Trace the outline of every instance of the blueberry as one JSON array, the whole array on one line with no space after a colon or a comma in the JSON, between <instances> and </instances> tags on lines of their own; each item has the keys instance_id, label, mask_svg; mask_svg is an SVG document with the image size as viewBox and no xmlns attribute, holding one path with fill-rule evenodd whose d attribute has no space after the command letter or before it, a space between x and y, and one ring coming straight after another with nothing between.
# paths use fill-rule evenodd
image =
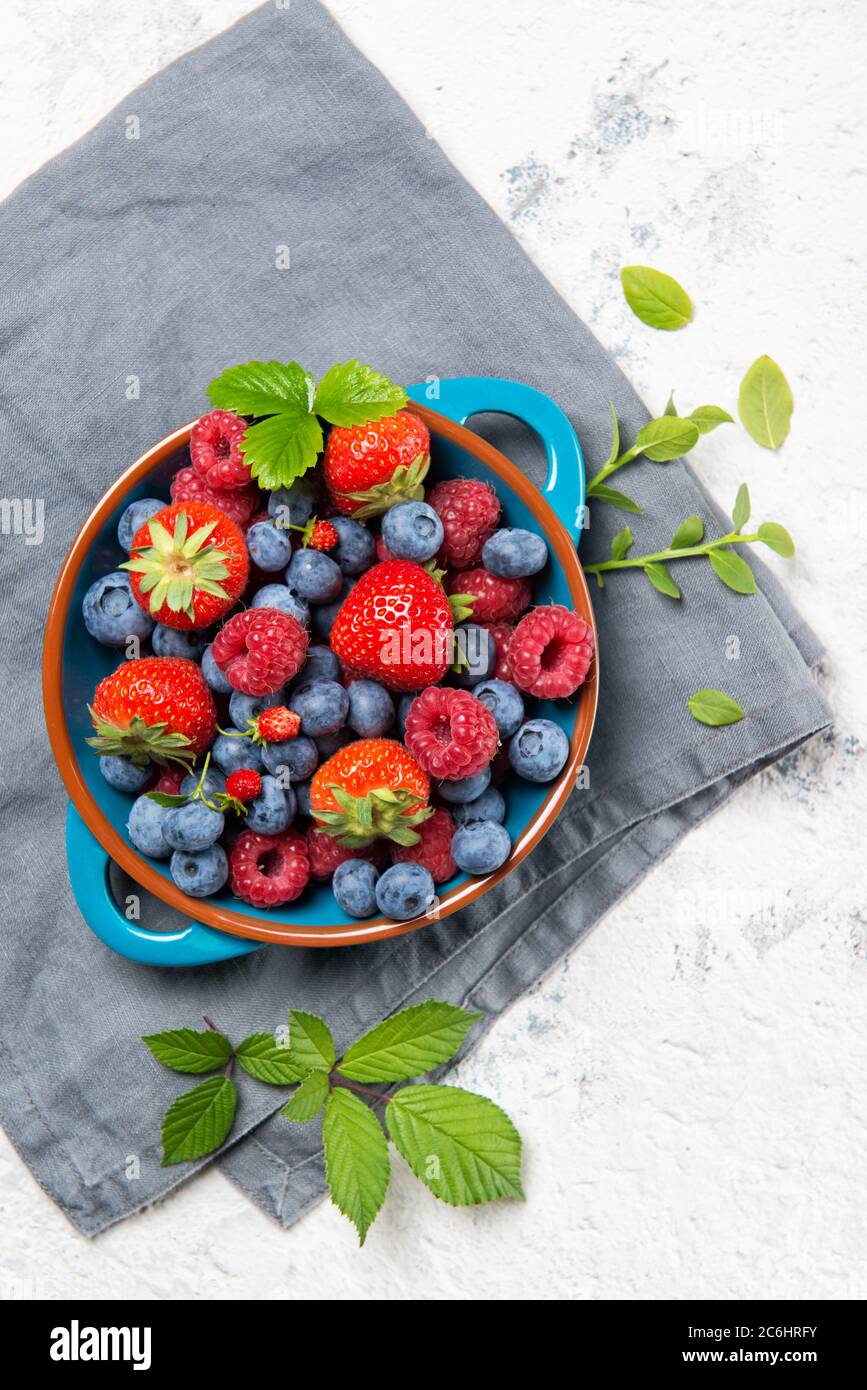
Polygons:
<instances>
[{"instance_id":1,"label":"blueberry","mask_svg":"<svg viewBox=\"0 0 867 1390\"><path fill-rule=\"evenodd\" d=\"M317 634L326 641L330 638L331 630L338 613L345 599L357 582L357 578L347 577L344 581L342 591L332 603L324 604L314 607L312 614L312 625Z\"/></svg>"},{"instance_id":2,"label":"blueberry","mask_svg":"<svg viewBox=\"0 0 867 1390\"><path fill-rule=\"evenodd\" d=\"M292 554L290 532L277 526L273 520L256 522L246 533L247 546L250 557L260 570L267 572L275 572L286 567L290 561Z\"/></svg>"},{"instance_id":3,"label":"blueberry","mask_svg":"<svg viewBox=\"0 0 867 1390\"><path fill-rule=\"evenodd\" d=\"M496 664L497 652L495 640L488 630L475 624L469 623L457 627L454 634L455 648L455 662L460 668L458 672L453 674L453 679L458 686L466 688L473 687L490 676Z\"/></svg>"},{"instance_id":4,"label":"blueberry","mask_svg":"<svg viewBox=\"0 0 867 1390\"><path fill-rule=\"evenodd\" d=\"M329 517L330 523L338 533L338 543L329 553L336 562L344 575L356 576L365 572L375 561L375 541L373 535L361 522L345 516Z\"/></svg>"},{"instance_id":5,"label":"blueberry","mask_svg":"<svg viewBox=\"0 0 867 1390\"><path fill-rule=\"evenodd\" d=\"M118 541L123 551L130 553L134 538L141 526L153 515L166 507L166 503L153 498L143 498L129 504L123 512L118 523L117 532Z\"/></svg>"},{"instance_id":6,"label":"blueberry","mask_svg":"<svg viewBox=\"0 0 867 1390\"><path fill-rule=\"evenodd\" d=\"M140 852L154 858L167 858L171 853L171 848L164 836L163 829L167 808L162 807L145 795L140 795L132 805L127 827L131 842Z\"/></svg>"},{"instance_id":7,"label":"blueberry","mask_svg":"<svg viewBox=\"0 0 867 1390\"><path fill-rule=\"evenodd\" d=\"M125 756L106 755L99 758L100 770L107 783L117 791L135 794L139 793L151 777L153 769L149 763L142 767L138 766Z\"/></svg>"},{"instance_id":8,"label":"blueberry","mask_svg":"<svg viewBox=\"0 0 867 1390\"><path fill-rule=\"evenodd\" d=\"M508 578L526 577L539 573L548 561L548 548L543 538L534 532L518 528L504 528L494 532L484 545L482 552L482 563L488 571L498 576Z\"/></svg>"},{"instance_id":9,"label":"blueberry","mask_svg":"<svg viewBox=\"0 0 867 1390\"><path fill-rule=\"evenodd\" d=\"M271 493L268 502L268 515L285 529L291 526L303 526L315 512L319 491L318 481L314 475L309 474L298 478L288 487L278 489Z\"/></svg>"},{"instance_id":10,"label":"blueberry","mask_svg":"<svg viewBox=\"0 0 867 1390\"><path fill-rule=\"evenodd\" d=\"M335 732L344 725L349 708L349 697L347 691L335 681L319 680L314 679L295 688L288 698L288 707L300 716L302 734L313 738Z\"/></svg>"},{"instance_id":11,"label":"blueberry","mask_svg":"<svg viewBox=\"0 0 867 1390\"><path fill-rule=\"evenodd\" d=\"M511 849L511 840L504 826L492 820L482 820L459 826L452 839L451 846L452 856L460 869L469 874L487 874L499 868L509 856Z\"/></svg>"},{"instance_id":12,"label":"blueberry","mask_svg":"<svg viewBox=\"0 0 867 1390\"><path fill-rule=\"evenodd\" d=\"M490 786L471 802L455 806L452 813L456 825L466 825L479 821L504 822L506 809L505 801L500 791Z\"/></svg>"},{"instance_id":13,"label":"blueberry","mask_svg":"<svg viewBox=\"0 0 867 1390\"><path fill-rule=\"evenodd\" d=\"M219 792L225 791L226 778L215 766L209 765L204 780L202 789L205 797L211 799ZM180 785L180 792L186 794L192 794L197 788L201 779L201 769L195 769L184 777Z\"/></svg>"},{"instance_id":14,"label":"blueberry","mask_svg":"<svg viewBox=\"0 0 867 1390\"><path fill-rule=\"evenodd\" d=\"M333 602L341 592L343 581L342 573L336 562L323 552L312 549L299 549L293 555L285 574L286 585L310 603L325 604Z\"/></svg>"},{"instance_id":15,"label":"blueberry","mask_svg":"<svg viewBox=\"0 0 867 1390\"><path fill-rule=\"evenodd\" d=\"M229 713L232 723L236 729L246 731L248 721L256 720L263 710L283 704L285 696L283 688L266 695L258 696L250 695L240 691L234 691L229 702Z\"/></svg>"},{"instance_id":16,"label":"blueberry","mask_svg":"<svg viewBox=\"0 0 867 1390\"><path fill-rule=\"evenodd\" d=\"M563 730L555 723L546 719L531 719L521 726L509 746L509 759L512 769L524 779L539 783L549 782L557 776L565 764L569 751L569 742Z\"/></svg>"},{"instance_id":17,"label":"blueberry","mask_svg":"<svg viewBox=\"0 0 867 1390\"><path fill-rule=\"evenodd\" d=\"M308 647L306 658L295 684L303 684L316 679L338 681L341 673L340 661L329 646L314 644Z\"/></svg>"},{"instance_id":18,"label":"blueberry","mask_svg":"<svg viewBox=\"0 0 867 1390\"><path fill-rule=\"evenodd\" d=\"M501 739L509 738L517 731L524 719L525 711L523 698L517 688L509 683L499 679L490 679L478 684L473 691L474 696L487 707L494 717Z\"/></svg>"},{"instance_id":19,"label":"blueberry","mask_svg":"<svg viewBox=\"0 0 867 1390\"><path fill-rule=\"evenodd\" d=\"M340 864L335 871L332 880L332 890L339 907L349 915L356 918L365 918L373 916L377 909L376 887L379 876L377 871L371 863L363 859L349 859Z\"/></svg>"},{"instance_id":20,"label":"blueberry","mask_svg":"<svg viewBox=\"0 0 867 1390\"><path fill-rule=\"evenodd\" d=\"M395 718L394 702L390 694L382 685L370 680L355 680L348 688L349 707L348 722L351 728L362 738L372 738L381 737L393 725Z\"/></svg>"},{"instance_id":21,"label":"blueberry","mask_svg":"<svg viewBox=\"0 0 867 1390\"><path fill-rule=\"evenodd\" d=\"M104 645L119 648L124 647L131 635L143 640L150 636L154 626L153 620L138 604L132 594L129 575L122 571L116 571L97 580L87 589L82 604L82 614L86 629L93 638Z\"/></svg>"},{"instance_id":22,"label":"blueberry","mask_svg":"<svg viewBox=\"0 0 867 1390\"><path fill-rule=\"evenodd\" d=\"M354 734L346 727L339 730L316 737L315 741L321 763L326 760L343 747L354 741Z\"/></svg>"},{"instance_id":23,"label":"blueberry","mask_svg":"<svg viewBox=\"0 0 867 1390\"><path fill-rule=\"evenodd\" d=\"M224 694L233 692L233 688L224 674L217 665L213 657L211 645L207 645L202 654L201 665L202 673L207 684L213 691Z\"/></svg>"},{"instance_id":24,"label":"blueberry","mask_svg":"<svg viewBox=\"0 0 867 1390\"><path fill-rule=\"evenodd\" d=\"M262 587L252 598L251 607L272 607L295 618L303 627L310 623L310 609L308 603L293 589L284 584L271 583Z\"/></svg>"},{"instance_id":25,"label":"blueberry","mask_svg":"<svg viewBox=\"0 0 867 1390\"><path fill-rule=\"evenodd\" d=\"M413 702L417 697L415 693L411 693L402 696L398 704L397 715L398 728L402 737L405 733L406 719L410 708Z\"/></svg>"},{"instance_id":26,"label":"blueberry","mask_svg":"<svg viewBox=\"0 0 867 1390\"><path fill-rule=\"evenodd\" d=\"M250 805L246 817L246 827L264 835L278 835L289 826L294 818L297 804L295 794L291 788L283 788L277 778L267 775L262 778L261 792Z\"/></svg>"},{"instance_id":27,"label":"blueberry","mask_svg":"<svg viewBox=\"0 0 867 1390\"><path fill-rule=\"evenodd\" d=\"M229 868L226 853L220 845L214 844L198 852L174 851L170 864L170 872L175 883L188 895L201 898L215 894L226 884Z\"/></svg>"},{"instance_id":28,"label":"blueberry","mask_svg":"<svg viewBox=\"0 0 867 1390\"><path fill-rule=\"evenodd\" d=\"M411 501L397 504L386 511L382 518L381 531L383 541L394 557L418 563L423 563L433 557L441 547L444 539L443 525L436 511L427 502Z\"/></svg>"},{"instance_id":29,"label":"blueberry","mask_svg":"<svg viewBox=\"0 0 867 1390\"><path fill-rule=\"evenodd\" d=\"M219 733L212 747L212 760L227 776L242 768L260 771L262 766L262 757L259 749L247 738L237 738Z\"/></svg>"},{"instance_id":30,"label":"blueberry","mask_svg":"<svg viewBox=\"0 0 867 1390\"><path fill-rule=\"evenodd\" d=\"M491 775L490 768L486 767L474 775L457 780L445 781L439 786L440 795L448 802L458 804L464 804L475 799L485 791L489 784Z\"/></svg>"},{"instance_id":31,"label":"blueberry","mask_svg":"<svg viewBox=\"0 0 867 1390\"><path fill-rule=\"evenodd\" d=\"M161 657L179 657L198 662L210 640L210 633L203 631L184 631L157 624L151 636L151 646L154 654Z\"/></svg>"},{"instance_id":32,"label":"blueberry","mask_svg":"<svg viewBox=\"0 0 867 1390\"><path fill-rule=\"evenodd\" d=\"M292 781L308 779L317 767L319 757L316 745L311 738L300 736L283 742L271 743L262 751L262 760L269 773L276 775L282 767L287 770Z\"/></svg>"},{"instance_id":33,"label":"blueberry","mask_svg":"<svg viewBox=\"0 0 867 1390\"><path fill-rule=\"evenodd\" d=\"M377 906L384 915L400 920L407 920L423 914L433 903L435 896L434 881L429 871L417 863L408 862L396 864L384 871L376 883L375 892Z\"/></svg>"},{"instance_id":34,"label":"blueberry","mask_svg":"<svg viewBox=\"0 0 867 1390\"><path fill-rule=\"evenodd\" d=\"M297 814L309 817L311 815L310 802L310 785L309 781L303 781L296 784L292 788L296 796L297 808Z\"/></svg>"},{"instance_id":35,"label":"blueberry","mask_svg":"<svg viewBox=\"0 0 867 1390\"><path fill-rule=\"evenodd\" d=\"M217 841L224 830L224 817L222 813L211 809L199 799L168 810L163 826L164 839L175 849L195 852L206 848Z\"/></svg>"}]
</instances>

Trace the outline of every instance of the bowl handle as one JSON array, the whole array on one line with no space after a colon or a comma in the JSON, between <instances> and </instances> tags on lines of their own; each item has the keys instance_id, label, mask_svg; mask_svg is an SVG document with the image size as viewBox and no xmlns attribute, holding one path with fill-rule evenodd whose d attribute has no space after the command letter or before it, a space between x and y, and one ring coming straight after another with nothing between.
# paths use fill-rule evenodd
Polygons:
<instances>
[{"instance_id":1,"label":"bowl handle","mask_svg":"<svg viewBox=\"0 0 867 1390\"><path fill-rule=\"evenodd\" d=\"M547 453L548 473L542 492L578 544L584 526L585 470L580 443L569 419L552 399L538 390L522 383L490 377L431 378L428 382L408 387L408 394L413 401L445 415L462 426L470 416L480 413L502 413L523 421L539 435Z\"/></svg>"},{"instance_id":2,"label":"bowl handle","mask_svg":"<svg viewBox=\"0 0 867 1390\"><path fill-rule=\"evenodd\" d=\"M262 943L236 937L194 921L175 932L151 932L125 917L115 901L109 881L110 858L82 820L74 806L70 803L67 820L67 854L71 886L78 906L86 923L103 942L122 956L140 963L156 966L185 967L219 962L261 949Z\"/></svg>"}]
</instances>

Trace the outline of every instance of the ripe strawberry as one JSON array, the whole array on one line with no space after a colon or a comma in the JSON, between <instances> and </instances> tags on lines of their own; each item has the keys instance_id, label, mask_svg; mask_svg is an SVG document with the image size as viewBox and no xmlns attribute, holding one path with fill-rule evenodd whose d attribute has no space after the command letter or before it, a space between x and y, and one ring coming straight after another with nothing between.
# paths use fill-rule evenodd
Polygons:
<instances>
[{"instance_id":1,"label":"ripe strawberry","mask_svg":"<svg viewBox=\"0 0 867 1390\"><path fill-rule=\"evenodd\" d=\"M364 848L380 838L388 838L400 844L416 844L419 837L414 828L433 813L427 804L430 790L428 778L408 751L394 739L360 739L340 749L316 770L310 785L311 814L319 827L347 848Z\"/></svg>"},{"instance_id":2,"label":"ripe strawberry","mask_svg":"<svg viewBox=\"0 0 867 1390\"><path fill-rule=\"evenodd\" d=\"M202 502L215 506L238 525L242 526L248 521L259 505L261 498L261 491L256 484L245 488L219 489L212 487L190 466L176 473L169 488L173 502Z\"/></svg>"},{"instance_id":3,"label":"ripe strawberry","mask_svg":"<svg viewBox=\"0 0 867 1390\"><path fill-rule=\"evenodd\" d=\"M560 605L550 605L537 608L524 616L515 627L508 649L508 663L515 686L541 699L571 697L585 680L593 656L594 642L592 629L578 614Z\"/></svg>"},{"instance_id":4,"label":"ripe strawberry","mask_svg":"<svg viewBox=\"0 0 867 1390\"><path fill-rule=\"evenodd\" d=\"M293 738L299 734L301 721L298 714L284 706L276 706L262 711L258 718L257 725L257 732L259 736L259 741L269 742L283 742Z\"/></svg>"},{"instance_id":5,"label":"ripe strawberry","mask_svg":"<svg viewBox=\"0 0 867 1390\"><path fill-rule=\"evenodd\" d=\"M404 560L390 560L375 566L365 573L340 607L331 632L331 647L346 666L395 690L414 691L439 681L449 668L451 656L452 608L439 582L421 566Z\"/></svg>"},{"instance_id":6,"label":"ripe strawberry","mask_svg":"<svg viewBox=\"0 0 867 1390\"><path fill-rule=\"evenodd\" d=\"M307 630L292 616L271 607L250 608L232 616L224 625L214 640L211 651L215 662L234 689L253 695L263 695L275 692L296 674L305 660L308 642Z\"/></svg>"},{"instance_id":7,"label":"ripe strawberry","mask_svg":"<svg viewBox=\"0 0 867 1390\"><path fill-rule=\"evenodd\" d=\"M395 416L349 428L334 427L329 435L324 458L324 477L336 509L342 513L362 518L379 514L398 502L422 499L424 492L422 484L429 467L430 432L418 417L407 411L399 411Z\"/></svg>"},{"instance_id":8,"label":"ripe strawberry","mask_svg":"<svg viewBox=\"0 0 867 1390\"><path fill-rule=\"evenodd\" d=\"M500 514L500 503L493 488L480 480L456 478L439 483L428 494L427 501L440 516L445 535L439 558L443 564L455 569L465 569L480 562L483 547L498 525Z\"/></svg>"},{"instance_id":9,"label":"ripe strawberry","mask_svg":"<svg viewBox=\"0 0 867 1390\"><path fill-rule=\"evenodd\" d=\"M135 534L130 560L120 566L131 572L131 588L136 599L160 624L179 629L207 628L229 610L244 591L250 569L247 550L242 532L225 514L206 503L176 503L152 515Z\"/></svg>"},{"instance_id":10,"label":"ripe strawberry","mask_svg":"<svg viewBox=\"0 0 867 1390\"><path fill-rule=\"evenodd\" d=\"M254 800L259 795L262 785L262 780L259 772L254 769L246 769L242 768L230 774L226 782L226 793L232 799L242 803L247 803Z\"/></svg>"},{"instance_id":11,"label":"ripe strawberry","mask_svg":"<svg viewBox=\"0 0 867 1390\"><path fill-rule=\"evenodd\" d=\"M411 846L394 846L390 854L394 863L411 862L418 863L429 871L436 885L447 881L457 873L457 867L451 853L451 842L455 829L454 821L450 813L444 808L437 808L431 817L420 826L419 833L420 839L418 844Z\"/></svg>"},{"instance_id":12,"label":"ripe strawberry","mask_svg":"<svg viewBox=\"0 0 867 1390\"><path fill-rule=\"evenodd\" d=\"M211 488L231 489L244 488L251 483L250 470L240 451L240 444L248 427L247 422L236 414L223 410L214 410L200 418L192 428L189 448L193 467Z\"/></svg>"},{"instance_id":13,"label":"ripe strawberry","mask_svg":"<svg viewBox=\"0 0 867 1390\"><path fill-rule=\"evenodd\" d=\"M303 529L302 546L326 552L332 549L338 544L339 536L334 526L328 520L319 520L314 517L307 523Z\"/></svg>"},{"instance_id":14,"label":"ripe strawberry","mask_svg":"<svg viewBox=\"0 0 867 1390\"><path fill-rule=\"evenodd\" d=\"M212 743L216 732L216 711L211 693L198 666L188 659L148 657L124 662L97 685L90 712L96 735L86 741L100 754L126 755L141 767L151 760L163 766L168 763L189 764Z\"/></svg>"},{"instance_id":15,"label":"ripe strawberry","mask_svg":"<svg viewBox=\"0 0 867 1390\"><path fill-rule=\"evenodd\" d=\"M305 835L310 866L311 877L319 881L325 881L331 878L336 868L347 859L364 858L380 867L384 864L383 842L376 842L364 849L351 849L343 846L323 829L311 825Z\"/></svg>"},{"instance_id":16,"label":"ripe strawberry","mask_svg":"<svg viewBox=\"0 0 867 1390\"><path fill-rule=\"evenodd\" d=\"M446 582L447 592L451 595L460 591L461 596L469 596L472 600L472 614L474 621L500 624L508 622L523 612L532 600L532 590L530 582L525 578L503 578L494 575L480 565L454 576Z\"/></svg>"},{"instance_id":17,"label":"ripe strawberry","mask_svg":"<svg viewBox=\"0 0 867 1390\"><path fill-rule=\"evenodd\" d=\"M496 722L491 711L468 691L440 687L427 689L414 700L406 716L405 733L406 746L427 773L444 780L458 780L474 775L488 766L497 750L499 738Z\"/></svg>"}]
</instances>

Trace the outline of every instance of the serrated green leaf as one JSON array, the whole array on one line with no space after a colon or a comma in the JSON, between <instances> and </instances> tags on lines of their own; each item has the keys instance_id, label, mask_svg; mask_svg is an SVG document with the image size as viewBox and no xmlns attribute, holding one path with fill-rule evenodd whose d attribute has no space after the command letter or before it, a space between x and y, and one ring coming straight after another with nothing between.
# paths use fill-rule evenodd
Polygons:
<instances>
[{"instance_id":1,"label":"serrated green leaf","mask_svg":"<svg viewBox=\"0 0 867 1390\"><path fill-rule=\"evenodd\" d=\"M343 1076L358 1082L385 1082L405 1080L421 1075L451 1059L458 1050L469 1030L483 1015L465 1010L446 1002L428 1001L405 1009L376 1026L350 1047L336 1068Z\"/></svg>"},{"instance_id":2,"label":"serrated green leaf","mask_svg":"<svg viewBox=\"0 0 867 1390\"><path fill-rule=\"evenodd\" d=\"M611 560L618 561L626 558L633 543L633 538L630 526L626 526L612 538L610 550L610 556Z\"/></svg>"},{"instance_id":3,"label":"serrated green leaf","mask_svg":"<svg viewBox=\"0 0 867 1390\"><path fill-rule=\"evenodd\" d=\"M700 437L698 427L691 421L678 417L662 417L651 421L638 432L634 444L629 452L634 456L641 454L651 461L659 463L666 462L683 455L692 449Z\"/></svg>"},{"instance_id":4,"label":"serrated green leaf","mask_svg":"<svg viewBox=\"0 0 867 1390\"><path fill-rule=\"evenodd\" d=\"M795 545L788 531L780 524L773 522L765 522L758 527L757 534L759 540L784 558L791 558L795 553Z\"/></svg>"},{"instance_id":5,"label":"serrated green leaf","mask_svg":"<svg viewBox=\"0 0 867 1390\"><path fill-rule=\"evenodd\" d=\"M312 1071L306 1076L290 1099L281 1109L279 1113L286 1119L296 1123L306 1123L316 1115L326 1102L329 1091L328 1074L323 1071Z\"/></svg>"},{"instance_id":6,"label":"serrated green leaf","mask_svg":"<svg viewBox=\"0 0 867 1390\"><path fill-rule=\"evenodd\" d=\"M663 413L664 416L670 416L677 417L678 413L675 405L674 392L671 391Z\"/></svg>"},{"instance_id":7,"label":"serrated green leaf","mask_svg":"<svg viewBox=\"0 0 867 1390\"><path fill-rule=\"evenodd\" d=\"M261 416L284 413L294 416L310 414L315 387L312 376L296 362L283 363L273 360L265 362L253 360L227 369L208 385L207 393L214 408L234 411L242 415Z\"/></svg>"},{"instance_id":8,"label":"serrated green leaf","mask_svg":"<svg viewBox=\"0 0 867 1390\"><path fill-rule=\"evenodd\" d=\"M737 722L744 717L744 709L733 699L718 689L708 688L697 691L687 702L691 713L697 721L710 726L722 726Z\"/></svg>"},{"instance_id":9,"label":"serrated green leaf","mask_svg":"<svg viewBox=\"0 0 867 1390\"><path fill-rule=\"evenodd\" d=\"M641 514L642 508L625 494L604 484L597 484L588 494L588 502L600 502L611 505L620 510L633 514Z\"/></svg>"},{"instance_id":10,"label":"serrated green leaf","mask_svg":"<svg viewBox=\"0 0 867 1390\"><path fill-rule=\"evenodd\" d=\"M734 423L732 416L722 408L714 405L702 405L693 410L687 418L696 425L702 435L709 433L724 423Z\"/></svg>"},{"instance_id":11,"label":"serrated green leaf","mask_svg":"<svg viewBox=\"0 0 867 1390\"><path fill-rule=\"evenodd\" d=\"M394 415L407 404L407 397L404 389L370 366L353 361L332 366L321 380L315 392L313 410L332 424L342 427L350 427Z\"/></svg>"},{"instance_id":12,"label":"serrated green leaf","mask_svg":"<svg viewBox=\"0 0 867 1390\"><path fill-rule=\"evenodd\" d=\"M697 545L702 541L704 534L704 525L700 517L693 515L684 520L677 528L672 539L670 549L682 549Z\"/></svg>"},{"instance_id":13,"label":"serrated green leaf","mask_svg":"<svg viewBox=\"0 0 867 1390\"><path fill-rule=\"evenodd\" d=\"M169 1166L180 1162L191 1161L210 1153L220 1146L230 1131L234 1119L237 1103L237 1090L231 1078L221 1076L211 1078L177 1098L164 1115L161 1130L163 1151L161 1166Z\"/></svg>"},{"instance_id":14,"label":"serrated green leaf","mask_svg":"<svg viewBox=\"0 0 867 1390\"><path fill-rule=\"evenodd\" d=\"M261 488L272 491L290 484L315 464L323 446L323 434L320 422L313 414L294 416L281 414L270 416L249 427L242 441L241 450L253 476Z\"/></svg>"},{"instance_id":15,"label":"serrated green leaf","mask_svg":"<svg viewBox=\"0 0 867 1390\"><path fill-rule=\"evenodd\" d=\"M387 1142L379 1122L371 1109L345 1088L336 1087L331 1092L326 1103L323 1124L323 1138L326 1172L331 1199L338 1208L357 1228L361 1245L383 1202L389 1182L390 1168Z\"/></svg>"},{"instance_id":16,"label":"serrated green leaf","mask_svg":"<svg viewBox=\"0 0 867 1390\"><path fill-rule=\"evenodd\" d=\"M643 566L643 571L654 588L666 596L676 599L681 599L681 591L671 576L664 564L657 562L649 562Z\"/></svg>"},{"instance_id":17,"label":"serrated green leaf","mask_svg":"<svg viewBox=\"0 0 867 1390\"><path fill-rule=\"evenodd\" d=\"M440 1199L452 1205L470 1205L505 1197L524 1198L521 1183L521 1137L504 1111L488 1099L451 1086L420 1085L403 1088L393 1096L385 1111L390 1138L417 1177Z\"/></svg>"},{"instance_id":18,"label":"serrated green leaf","mask_svg":"<svg viewBox=\"0 0 867 1390\"><path fill-rule=\"evenodd\" d=\"M233 1053L229 1039L223 1034L212 1030L200 1031L183 1028L144 1036L142 1040L148 1047L156 1059L173 1070L185 1073L208 1073L226 1065ZM187 801L186 796L171 799L168 805ZM155 800L159 794L151 794Z\"/></svg>"},{"instance_id":19,"label":"serrated green leaf","mask_svg":"<svg viewBox=\"0 0 867 1390\"><path fill-rule=\"evenodd\" d=\"M331 1071L336 1059L335 1047L332 1035L326 1023L319 1016L300 1010L289 1010L289 1049L294 1061L304 1076L313 1070Z\"/></svg>"},{"instance_id":20,"label":"serrated green leaf","mask_svg":"<svg viewBox=\"0 0 867 1390\"><path fill-rule=\"evenodd\" d=\"M781 446L788 434L794 402L790 387L781 369L770 357L763 355L758 358L747 371L740 385L738 407L741 420L751 437L763 447L774 450Z\"/></svg>"},{"instance_id":21,"label":"serrated green leaf","mask_svg":"<svg viewBox=\"0 0 867 1390\"><path fill-rule=\"evenodd\" d=\"M279 1042L273 1033L261 1032L249 1036L239 1046L236 1053L237 1062L248 1074L265 1083L282 1086L295 1084L303 1079L305 1072L300 1069L292 1054L288 1041L284 1044Z\"/></svg>"},{"instance_id":22,"label":"serrated green leaf","mask_svg":"<svg viewBox=\"0 0 867 1390\"><path fill-rule=\"evenodd\" d=\"M716 574L730 589L745 595L753 594L756 588L755 577L747 562L733 550L726 548L720 548L708 552L708 558Z\"/></svg>"},{"instance_id":23,"label":"serrated green leaf","mask_svg":"<svg viewBox=\"0 0 867 1390\"><path fill-rule=\"evenodd\" d=\"M736 531L740 532L749 519L751 512L750 494L746 483L740 485L736 497L732 515L733 526Z\"/></svg>"},{"instance_id":24,"label":"serrated green leaf","mask_svg":"<svg viewBox=\"0 0 867 1390\"><path fill-rule=\"evenodd\" d=\"M680 329L692 319L693 307L689 295L673 277L650 267L633 265L622 268L620 273L623 290L628 305L639 319L648 326L667 331Z\"/></svg>"}]
</instances>

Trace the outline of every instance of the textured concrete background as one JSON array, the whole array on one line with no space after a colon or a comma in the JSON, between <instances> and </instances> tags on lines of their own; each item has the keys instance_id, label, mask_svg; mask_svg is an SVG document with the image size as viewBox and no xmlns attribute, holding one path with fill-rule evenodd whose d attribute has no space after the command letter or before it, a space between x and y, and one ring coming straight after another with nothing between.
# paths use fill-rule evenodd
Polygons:
<instances>
[{"instance_id":1,"label":"textured concrete background","mask_svg":"<svg viewBox=\"0 0 867 1390\"><path fill-rule=\"evenodd\" d=\"M461 1212L442 1207L396 1163L392 1191L362 1253L342 1217L326 1205L283 1234L214 1172L91 1244L74 1234L0 1136L0 1199L4 1232L0 1292L7 1296L463 1299L534 1297L865 1297L867 1290L864 1164L867 1133L867 917L862 906L864 808L865 561L864 390L860 367L865 161L859 130L867 23L853 0L826 7L803 0L724 0L688 6L644 0L550 0L532 7L519 0L329 0L351 37L379 65L658 411L674 385L684 409L709 400L734 408L738 379L755 356L767 351L785 367L797 401L792 436L773 456L731 426L701 442L697 465L724 505L748 478L757 514L787 523L800 545L797 560L779 566L799 607L827 641L829 687L838 717L835 732L757 780L692 836L548 980L505 1015L455 1079L500 1100L525 1135L527 1204ZM81 134L145 77L250 9L245 0L70 1L50 6L4 0L6 59L0 79L0 195ZM619 265L638 260L674 272L692 292L699 312L686 333L653 334L628 313L616 284Z\"/></svg>"}]
</instances>

